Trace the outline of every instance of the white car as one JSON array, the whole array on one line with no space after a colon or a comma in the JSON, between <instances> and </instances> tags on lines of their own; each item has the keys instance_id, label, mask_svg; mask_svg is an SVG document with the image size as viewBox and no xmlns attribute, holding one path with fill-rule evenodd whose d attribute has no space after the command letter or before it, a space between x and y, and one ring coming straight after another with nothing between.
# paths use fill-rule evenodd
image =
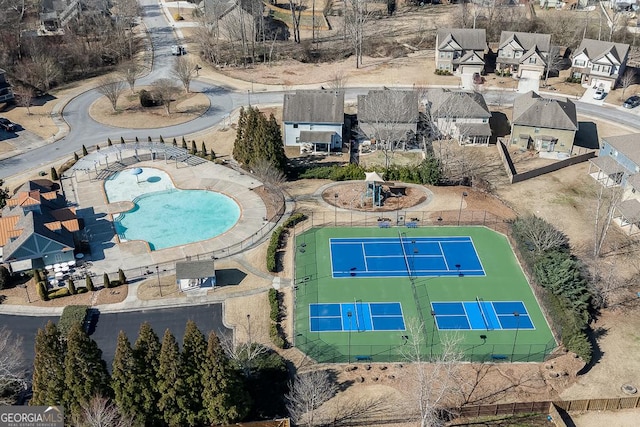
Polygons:
<instances>
[{"instance_id":1,"label":"white car","mask_svg":"<svg viewBox=\"0 0 640 427\"><path fill-rule=\"evenodd\" d=\"M173 45L171 48L171 54L174 55L181 56L179 55L184 55L187 53L185 47L181 45Z\"/></svg>"},{"instance_id":2,"label":"white car","mask_svg":"<svg viewBox=\"0 0 640 427\"><path fill-rule=\"evenodd\" d=\"M605 89L603 88L597 88L593 96L593 98L597 100L601 100L605 98L606 94Z\"/></svg>"}]
</instances>

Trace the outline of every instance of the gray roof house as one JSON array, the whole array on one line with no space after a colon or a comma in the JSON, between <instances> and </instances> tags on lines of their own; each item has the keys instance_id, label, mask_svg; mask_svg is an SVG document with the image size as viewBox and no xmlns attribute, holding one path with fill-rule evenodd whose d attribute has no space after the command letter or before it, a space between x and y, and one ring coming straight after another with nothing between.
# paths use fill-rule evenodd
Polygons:
<instances>
[{"instance_id":1,"label":"gray roof house","mask_svg":"<svg viewBox=\"0 0 640 427\"><path fill-rule=\"evenodd\" d=\"M444 70L452 73L458 71L462 74L471 74L477 72L481 72L485 65L484 55L488 48L486 41L486 33L484 29L452 29L438 29L436 36L436 49L435 54L436 66L436 70Z\"/></svg>"},{"instance_id":2,"label":"gray roof house","mask_svg":"<svg viewBox=\"0 0 640 427\"><path fill-rule=\"evenodd\" d=\"M328 153L332 150L342 149L342 133L344 122L344 92L335 90L298 90L293 94L286 94L284 98L283 111L283 121L285 146L299 146L302 152L321 152Z\"/></svg>"},{"instance_id":3,"label":"gray roof house","mask_svg":"<svg viewBox=\"0 0 640 427\"><path fill-rule=\"evenodd\" d=\"M437 89L429 92L429 108L431 116L441 136L457 139L460 145L488 145L492 132L490 126L491 113L482 94L477 92L455 91Z\"/></svg>"},{"instance_id":4,"label":"gray roof house","mask_svg":"<svg viewBox=\"0 0 640 427\"><path fill-rule=\"evenodd\" d=\"M358 123L361 131L367 139L385 143L402 143L406 148L406 143L415 141L419 115L418 108L419 104L417 92L412 90L385 90L371 90L365 95L358 95Z\"/></svg>"},{"instance_id":5,"label":"gray roof house","mask_svg":"<svg viewBox=\"0 0 640 427\"><path fill-rule=\"evenodd\" d=\"M520 77L523 71L532 71L541 74L545 68L550 49L551 36L547 34L515 32L511 31L503 31L501 35L496 62L497 69L504 70L506 69Z\"/></svg>"},{"instance_id":6,"label":"gray roof house","mask_svg":"<svg viewBox=\"0 0 640 427\"><path fill-rule=\"evenodd\" d=\"M566 98L562 100L543 98L535 92L531 91L515 98L513 108L511 135L511 145L523 150L532 149L540 152L541 157L557 158L559 152L563 157L571 154L578 125L575 103Z\"/></svg>"},{"instance_id":7,"label":"gray roof house","mask_svg":"<svg viewBox=\"0 0 640 427\"><path fill-rule=\"evenodd\" d=\"M199 261L181 261L176 263L176 282L180 291L189 291L204 288L214 288L216 283L216 273L213 260L201 260Z\"/></svg>"},{"instance_id":8,"label":"gray roof house","mask_svg":"<svg viewBox=\"0 0 640 427\"><path fill-rule=\"evenodd\" d=\"M587 87L602 87L607 91L615 88L618 80L624 74L630 48L628 44L610 42L588 39L583 39L579 47L573 52L572 59L572 76L575 78L580 78L583 85Z\"/></svg>"},{"instance_id":9,"label":"gray roof house","mask_svg":"<svg viewBox=\"0 0 640 427\"><path fill-rule=\"evenodd\" d=\"M640 133L624 135L602 138L600 150L597 157L590 160L589 174L601 184L606 187L620 186L623 190L621 201L616 205L617 221L622 228L628 227L629 234L640 231ZM597 169L592 172L592 166Z\"/></svg>"}]
</instances>

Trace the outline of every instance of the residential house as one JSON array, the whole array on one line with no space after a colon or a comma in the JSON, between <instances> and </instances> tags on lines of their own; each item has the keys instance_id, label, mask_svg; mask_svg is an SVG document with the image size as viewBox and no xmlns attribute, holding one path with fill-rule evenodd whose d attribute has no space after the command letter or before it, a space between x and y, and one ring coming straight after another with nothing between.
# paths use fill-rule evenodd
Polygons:
<instances>
[{"instance_id":1,"label":"residential house","mask_svg":"<svg viewBox=\"0 0 640 427\"><path fill-rule=\"evenodd\" d=\"M435 54L436 70L444 70L452 73L457 71L461 74L472 74L476 72L480 73L483 69L485 64L484 57L485 53L488 49L486 41L486 33L484 29L438 29L436 36L436 49Z\"/></svg>"},{"instance_id":2,"label":"residential house","mask_svg":"<svg viewBox=\"0 0 640 427\"><path fill-rule=\"evenodd\" d=\"M41 0L39 17L41 30L39 33L43 35L58 31L66 26L69 21L79 15L83 9L80 0Z\"/></svg>"},{"instance_id":3,"label":"residential house","mask_svg":"<svg viewBox=\"0 0 640 427\"><path fill-rule=\"evenodd\" d=\"M13 100L14 96L13 91L11 85L7 82L6 77L6 71L0 68L0 102L8 102Z\"/></svg>"},{"instance_id":4,"label":"residential house","mask_svg":"<svg viewBox=\"0 0 640 427\"><path fill-rule=\"evenodd\" d=\"M547 60L550 50L550 43L551 37L549 34L527 33L507 31L502 31L498 51L496 62L496 68L499 70L507 70L518 77L528 74L528 77L539 79L544 72L547 64Z\"/></svg>"},{"instance_id":5,"label":"residential house","mask_svg":"<svg viewBox=\"0 0 640 427\"><path fill-rule=\"evenodd\" d=\"M405 149L407 144L415 141L419 116L418 108L419 104L417 91L411 90L395 90L385 89L383 90L371 90L365 95L357 95L358 107L357 115L359 127L363 135L368 139L377 143L391 144L401 144Z\"/></svg>"},{"instance_id":6,"label":"residential house","mask_svg":"<svg viewBox=\"0 0 640 427\"><path fill-rule=\"evenodd\" d=\"M616 206L618 223L623 227L629 226L629 231L640 229L640 133L602 138L599 156L590 160L589 174L605 187L621 186L623 190L620 201ZM592 167L597 169L592 173Z\"/></svg>"},{"instance_id":7,"label":"residential house","mask_svg":"<svg viewBox=\"0 0 640 427\"><path fill-rule=\"evenodd\" d=\"M567 156L571 154L578 124L575 104L567 98L563 100L543 98L535 92L531 91L515 98L513 108L511 135L511 146L524 150L531 149L539 151L542 156L547 156L542 153L553 153L556 158L558 153Z\"/></svg>"},{"instance_id":8,"label":"residential house","mask_svg":"<svg viewBox=\"0 0 640 427\"><path fill-rule=\"evenodd\" d=\"M187 291L204 288L214 288L216 284L216 273L213 260L203 260L199 261L185 261L176 263L176 279L177 285L180 291Z\"/></svg>"},{"instance_id":9,"label":"residential house","mask_svg":"<svg viewBox=\"0 0 640 427\"><path fill-rule=\"evenodd\" d=\"M540 0L539 3L541 8L545 8L548 9L552 8L559 9L582 9L588 6L589 0Z\"/></svg>"},{"instance_id":10,"label":"residential house","mask_svg":"<svg viewBox=\"0 0 640 427\"><path fill-rule=\"evenodd\" d=\"M441 136L457 139L460 145L488 145L492 132L490 126L491 113L482 94L476 92L454 91L439 89L429 92L431 118Z\"/></svg>"},{"instance_id":11,"label":"residential house","mask_svg":"<svg viewBox=\"0 0 640 427\"><path fill-rule=\"evenodd\" d=\"M49 181L42 180L27 182L8 200L0 218L0 261L9 264L13 271L20 271L43 267L50 264L66 262L74 260L74 250L81 225L76 215L75 208L67 206L66 201L58 191L56 186Z\"/></svg>"},{"instance_id":12,"label":"residential house","mask_svg":"<svg viewBox=\"0 0 640 427\"><path fill-rule=\"evenodd\" d=\"M610 9L616 11L629 11L633 10L634 7L637 6L638 2L637 0L609 0L608 3Z\"/></svg>"},{"instance_id":13,"label":"residential house","mask_svg":"<svg viewBox=\"0 0 640 427\"><path fill-rule=\"evenodd\" d=\"M299 146L302 152L324 152L328 153L332 150L340 150L342 146L342 140L344 120L344 92L335 90L298 90L293 94L288 94L284 96L283 121L285 146Z\"/></svg>"},{"instance_id":14,"label":"residential house","mask_svg":"<svg viewBox=\"0 0 640 427\"><path fill-rule=\"evenodd\" d=\"M624 74L629 51L629 44L618 43L588 39L583 39L580 45L573 54L572 61L572 77L580 79L582 84L587 87L601 87L608 91L615 88L618 80Z\"/></svg>"}]
</instances>

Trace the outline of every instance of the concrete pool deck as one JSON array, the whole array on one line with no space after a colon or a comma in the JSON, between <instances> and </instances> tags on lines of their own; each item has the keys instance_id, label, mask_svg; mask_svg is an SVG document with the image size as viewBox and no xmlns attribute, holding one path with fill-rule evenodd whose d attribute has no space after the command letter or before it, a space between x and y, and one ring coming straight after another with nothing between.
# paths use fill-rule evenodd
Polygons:
<instances>
[{"instance_id":1,"label":"concrete pool deck","mask_svg":"<svg viewBox=\"0 0 640 427\"><path fill-rule=\"evenodd\" d=\"M186 259L204 259L215 256L220 257L225 255L224 249L236 245L255 236L255 241L274 226L266 220L267 209L261 197L251 190L263 184L254 178L227 167L206 161L194 166L179 162L158 159L136 162L123 168L125 174L129 169L138 167L159 169L167 173L176 188L188 190L205 190L214 191L230 197L239 205L241 213L238 222L228 231L214 238L193 243L151 251L147 243L143 241L120 242L113 225L113 218L119 213L131 209L134 205L126 200L109 204L104 189L105 173L99 169L106 167L96 165L95 170L76 170L66 174L63 186L69 200L76 203L78 217L84 219L86 234L90 243L91 255L86 257L94 264L91 270L97 274L116 272L120 268L126 271L140 269L140 275L158 265ZM134 154L133 150L123 150L120 158L125 159L122 163L131 163ZM89 155L98 159L104 154L94 153Z\"/></svg>"}]
</instances>

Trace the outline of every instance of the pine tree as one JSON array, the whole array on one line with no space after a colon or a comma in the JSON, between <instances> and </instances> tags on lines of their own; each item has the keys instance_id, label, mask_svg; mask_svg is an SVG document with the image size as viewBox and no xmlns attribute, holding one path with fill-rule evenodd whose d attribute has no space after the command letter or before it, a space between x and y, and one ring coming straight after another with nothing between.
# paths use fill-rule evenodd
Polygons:
<instances>
[{"instance_id":1,"label":"pine tree","mask_svg":"<svg viewBox=\"0 0 640 427\"><path fill-rule=\"evenodd\" d=\"M249 399L239 372L233 366L224 351L216 334L212 332L209 336L207 351L207 359L203 366L202 383L204 388L203 395L203 405L207 412L209 424L229 424L243 419L249 413Z\"/></svg>"},{"instance_id":2,"label":"pine tree","mask_svg":"<svg viewBox=\"0 0 640 427\"><path fill-rule=\"evenodd\" d=\"M65 349L64 342L54 322L49 321L44 329L39 329L35 339L35 354L33 368L32 388L33 394L31 401L31 405L55 405L61 403L60 398L64 385L65 372L64 371Z\"/></svg>"},{"instance_id":3,"label":"pine tree","mask_svg":"<svg viewBox=\"0 0 640 427\"><path fill-rule=\"evenodd\" d=\"M85 278L85 282L87 290L90 291L95 291L95 289L92 278L88 275Z\"/></svg>"},{"instance_id":4,"label":"pine tree","mask_svg":"<svg viewBox=\"0 0 640 427\"><path fill-rule=\"evenodd\" d=\"M182 147L185 151L186 150L188 149L186 141L184 139L183 137L182 142L181 149Z\"/></svg>"},{"instance_id":5,"label":"pine tree","mask_svg":"<svg viewBox=\"0 0 640 427\"><path fill-rule=\"evenodd\" d=\"M184 425L185 421L180 410L184 403L179 401L184 398L179 394L183 388L183 384L181 375L180 354L177 341L168 328L164 334L161 347L159 361L159 366L157 380L157 387L159 395L158 408L162 416L165 423L172 427L178 427Z\"/></svg>"},{"instance_id":6,"label":"pine tree","mask_svg":"<svg viewBox=\"0 0 640 427\"><path fill-rule=\"evenodd\" d=\"M176 138L173 138L172 145L175 147L177 147L177 142Z\"/></svg>"},{"instance_id":7,"label":"pine tree","mask_svg":"<svg viewBox=\"0 0 640 427\"><path fill-rule=\"evenodd\" d=\"M72 278L69 278L67 282L69 291L71 295L75 295L77 294L77 290L75 286L74 282Z\"/></svg>"},{"instance_id":8,"label":"pine tree","mask_svg":"<svg viewBox=\"0 0 640 427\"><path fill-rule=\"evenodd\" d=\"M33 277L36 282L36 283L42 281L43 279L41 271L38 269L34 269L33 272Z\"/></svg>"},{"instance_id":9,"label":"pine tree","mask_svg":"<svg viewBox=\"0 0 640 427\"><path fill-rule=\"evenodd\" d=\"M201 150L202 156L207 156L207 149L205 144L204 141L203 141L201 145Z\"/></svg>"},{"instance_id":10,"label":"pine tree","mask_svg":"<svg viewBox=\"0 0 640 427\"><path fill-rule=\"evenodd\" d=\"M121 268L119 268L118 271L118 275L119 279L118 279L122 285L126 284L127 282L126 276Z\"/></svg>"},{"instance_id":11,"label":"pine tree","mask_svg":"<svg viewBox=\"0 0 640 427\"><path fill-rule=\"evenodd\" d=\"M113 144L110 138L108 138L108 144L106 145L111 146L113 145Z\"/></svg>"},{"instance_id":12,"label":"pine tree","mask_svg":"<svg viewBox=\"0 0 640 427\"><path fill-rule=\"evenodd\" d=\"M88 151L85 145L82 145L82 154L83 156L87 156L88 155Z\"/></svg>"},{"instance_id":13,"label":"pine tree","mask_svg":"<svg viewBox=\"0 0 640 427\"><path fill-rule=\"evenodd\" d=\"M257 108L249 107L247 110L241 109L233 152L233 157L240 163L248 167L257 162L265 159L277 169L281 171L285 170L287 161L281 136L280 127L272 113L268 120Z\"/></svg>"},{"instance_id":14,"label":"pine tree","mask_svg":"<svg viewBox=\"0 0 640 427\"><path fill-rule=\"evenodd\" d=\"M130 417L134 417L139 414L134 409L137 386L132 375L135 369L135 362L133 354L133 350L125 333L121 330L118 336L116 350L112 364L111 387L114 393L114 401L123 414Z\"/></svg>"},{"instance_id":15,"label":"pine tree","mask_svg":"<svg viewBox=\"0 0 640 427\"><path fill-rule=\"evenodd\" d=\"M50 170L51 180L54 181L58 181L59 179L59 177L57 171L53 166Z\"/></svg>"},{"instance_id":16,"label":"pine tree","mask_svg":"<svg viewBox=\"0 0 640 427\"><path fill-rule=\"evenodd\" d=\"M194 140L192 140L191 145L191 153L192 155L196 155L197 153L196 141Z\"/></svg>"},{"instance_id":17,"label":"pine tree","mask_svg":"<svg viewBox=\"0 0 640 427\"><path fill-rule=\"evenodd\" d=\"M148 136L148 141L149 143L153 142L151 136Z\"/></svg>"},{"instance_id":18,"label":"pine tree","mask_svg":"<svg viewBox=\"0 0 640 427\"><path fill-rule=\"evenodd\" d=\"M135 362L135 369L132 376L136 386L135 401L136 410L141 414L147 425L156 425L161 416L158 412L156 404L159 397L157 390L157 376L159 365L159 355L161 347L157 336L147 321L141 325L138 338L135 343L133 354Z\"/></svg>"},{"instance_id":19,"label":"pine tree","mask_svg":"<svg viewBox=\"0 0 640 427\"><path fill-rule=\"evenodd\" d=\"M108 274L105 272L103 275L103 286L106 288L110 288L110 280Z\"/></svg>"},{"instance_id":20,"label":"pine tree","mask_svg":"<svg viewBox=\"0 0 640 427\"><path fill-rule=\"evenodd\" d=\"M82 326L78 323L72 326L67 336L67 349L64 361L64 388L62 394L62 402L66 410L73 416L79 416L81 409L81 403L89 401L94 395L110 396L109 377L104 360L102 358L102 353L95 342L82 330Z\"/></svg>"},{"instance_id":21,"label":"pine tree","mask_svg":"<svg viewBox=\"0 0 640 427\"><path fill-rule=\"evenodd\" d=\"M135 143L139 143L139 139L136 135L135 139Z\"/></svg>"},{"instance_id":22,"label":"pine tree","mask_svg":"<svg viewBox=\"0 0 640 427\"><path fill-rule=\"evenodd\" d=\"M42 281L39 281L37 285L38 293L40 297L43 301L49 301L48 291L46 283Z\"/></svg>"},{"instance_id":23,"label":"pine tree","mask_svg":"<svg viewBox=\"0 0 640 427\"><path fill-rule=\"evenodd\" d=\"M120 140L121 145L125 145L125 141L123 137L121 135Z\"/></svg>"},{"instance_id":24,"label":"pine tree","mask_svg":"<svg viewBox=\"0 0 640 427\"><path fill-rule=\"evenodd\" d=\"M96 151L100 151L100 147L97 143L96 146Z\"/></svg>"},{"instance_id":25,"label":"pine tree","mask_svg":"<svg viewBox=\"0 0 640 427\"><path fill-rule=\"evenodd\" d=\"M165 142L161 134L159 137L159 139L160 143L164 144Z\"/></svg>"},{"instance_id":26,"label":"pine tree","mask_svg":"<svg viewBox=\"0 0 640 427\"><path fill-rule=\"evenodd\" d=\"M75 162L76 161L80 160L79 159L79 156L75 151L73 154Z\"/></svg>"},{"instance_id":27,"label":"pine tree","mask_svg":"<svg viewBox=\"0 0 640 427\"><path fill-rule=\"evenodd\" d=\"M181 405L181 409L187 425L193 426L202 425L206 422L207 417L206 412L202 404L202 397L204 389L202 382L202 375L203 367L206 362L206 358L207 344L204 336L193 321L189 320L186 326L183 342L183 347L181 355L181 373L183 381L183 386L180 393L185 399L180 401Z\"/></svg>"}]
</instances>

